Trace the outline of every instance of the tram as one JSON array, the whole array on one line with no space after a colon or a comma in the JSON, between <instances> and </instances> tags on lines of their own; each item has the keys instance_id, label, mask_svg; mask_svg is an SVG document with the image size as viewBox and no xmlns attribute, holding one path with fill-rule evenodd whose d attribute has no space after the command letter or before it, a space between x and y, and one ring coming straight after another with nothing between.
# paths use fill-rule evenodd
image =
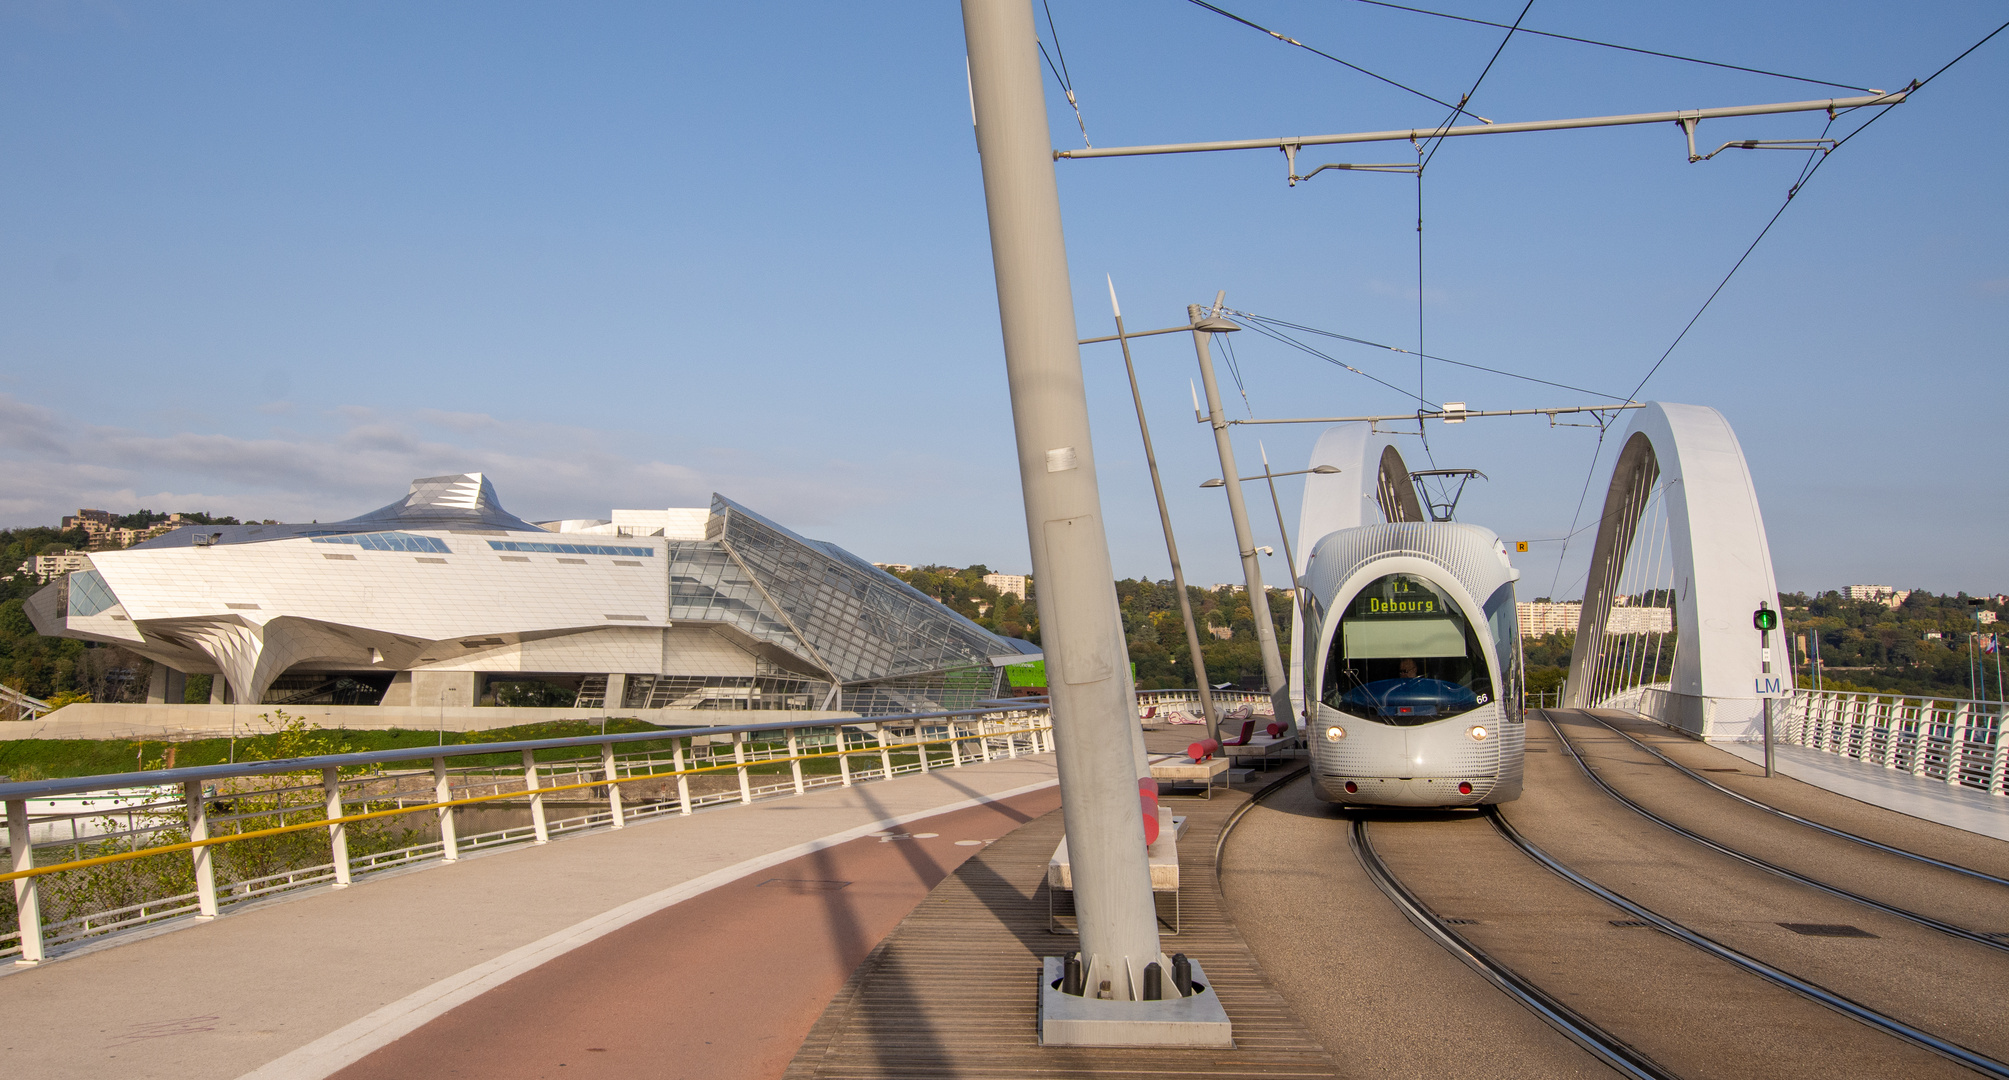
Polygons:
<instances>
[{"instance_id":1,"label":"tram","mask_svg":"<svg viewBox=\"0 0 2009 1080\"><path fill-rule=\"evenodd\" d=\"M1316 794L1338 804L1425 807L1473 807L1510 801L1521 795L1525 746L1523 666L1513 583L1519 578L1496 534L1477 526L1448 522L1396 522L1339 530L1318 540L1302 580L1304 685L1314 698L1307 732Z\"/></svg>"}]
</instances>

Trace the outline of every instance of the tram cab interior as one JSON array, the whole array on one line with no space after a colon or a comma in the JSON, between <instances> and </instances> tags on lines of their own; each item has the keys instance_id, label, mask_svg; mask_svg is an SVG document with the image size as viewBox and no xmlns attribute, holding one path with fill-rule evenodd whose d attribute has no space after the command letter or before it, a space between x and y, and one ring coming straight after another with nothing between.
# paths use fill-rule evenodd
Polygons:
<instances>
[{"instance_id":1,"label":"tram cab interior","mask_svg":"<svg viewBox=\"0 0 2009 1080\"><path fill-rule=\"evenodd\" d=\"M1496 695L1484 645L1476 629L1445 592L1418 574L1387 574L1357 592L1342 615L1325 667L1321 699L1326 706L1346 714L1393 726L1413 726L1450 718L1492 702ZM1514 617L1512 586L1508 583L1496 593L1495 602L1510 624ZM1494 604L1488 604L1487 623L1499 621ZM1508 641L1506 654L1518 657L1518 641Z\"/></svg>"}]
</instances>

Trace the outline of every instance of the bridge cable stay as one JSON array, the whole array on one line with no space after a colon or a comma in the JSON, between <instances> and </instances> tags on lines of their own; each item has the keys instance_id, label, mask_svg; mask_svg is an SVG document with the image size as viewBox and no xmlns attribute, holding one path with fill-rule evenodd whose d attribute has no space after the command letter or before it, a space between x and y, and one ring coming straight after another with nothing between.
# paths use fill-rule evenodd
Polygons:
<instances>
[{"instance_id":1,"label":"bridge cable stay","mask_svg":"<svg viewBox=\"0 0 2009 1080\"><path fill-rule=\"evenodd\" d=\"M1671 569L1669 565L1670 537L1666 512L1666 484L1658 474L1657 466L1649 466L1655 474L1648 483L1635 485L1627 501L1618 535L1627 538L1625 556L1607 563L1603 589L1586 589L1586 602L1580 624L1595 634L1586 655L1592 658L1590 687L1580 704L1600 706L1629 691L1654 684L1660 680L1666 635L1675 632ZM1667 657L1666 670L1672 671L1673 657ZM1676 632L1675 649L1679 653L1681 639ZM1659 612L1666 611L1664 628Z\"/></svg>"}]
</instances>

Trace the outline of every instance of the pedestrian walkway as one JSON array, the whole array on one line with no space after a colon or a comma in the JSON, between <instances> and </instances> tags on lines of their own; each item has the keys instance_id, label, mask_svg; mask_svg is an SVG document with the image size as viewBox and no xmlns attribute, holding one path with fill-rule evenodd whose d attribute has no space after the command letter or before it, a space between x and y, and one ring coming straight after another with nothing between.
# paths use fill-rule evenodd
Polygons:
<instances>
[{"instance_id":1,"label":"pedestrian walkway","mask_svg":"<svg viewBox=\"0 0 2009 1080\"><path fill-rule=\"evenodd\" d=\"M637 1023L774 1041L782 1062L852 966L932 885L990 838L1058 804L1052 757L1042 754L674 817L361 881L354 887L292 896L146 938L84 950L0 978L0 1013L34 1023L10 1023L0 1038L8 1075L38 1078L322 1078L355 1065L354 1076L399 1074L374 1069L371 1056L436 1022L454 1025L456 1011L500 988L531 988L550 1008L515 1025L538 1027L592 978L575 967L541 968L592 948L632 951L639 940L621 932L648 922L662 963L688 962L669 975L691 994L680 1003L616 981L610 1009ZM859 866L885 881L838 935L812 925L770 925L731 917L753 889L762 898L821 892ZM752 963L784 963L756 946L763 931L822 939L830 955L809 957L805 977L768 979L769 996L747 1003L740 980ZM498 1076L492 1051L520 1030L462 1023L473 1044L462 1061L423 1058L427 1075ZM611 1046L550 1046L568 1055L518 1075L621 1075ZM969 837L925 837L900 826L977 810L954 821ZM846 845L878 847L899 855L892 879L887 856L818 855ZM730 887L741 903L665 910ZM790 1006L770 993L777 983L814 1004ZM775 1019L793 1007L804 1016L792 1037ZM723 1012L702 1007L713 992L743 1007ZM535 972L558 981L519 982Z\"/></svg>"},{"instance_id":2,"label":"pedestrian walkway","mask_svg":"<svg viewBox=\"0 0 2009 1080\"><path fill-rule=\"evenodd\" d=\"M1774 743L1775 771L1855 800L1996 839L2009 840L2009 799L1966 787L1958 787L1819 750L1787 743ZM1765 758L1761 742L1718 742L1710 744L1760 766Z\"/></svg>"}]
</instances>

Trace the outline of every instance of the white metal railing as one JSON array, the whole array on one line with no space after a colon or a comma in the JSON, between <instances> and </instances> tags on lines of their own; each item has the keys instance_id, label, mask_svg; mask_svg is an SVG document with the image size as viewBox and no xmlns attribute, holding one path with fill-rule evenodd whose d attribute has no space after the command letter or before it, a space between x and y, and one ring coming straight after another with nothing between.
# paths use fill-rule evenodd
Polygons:
<instances>
[{"instance_id":1,"label":"white metal railing","mask_svg":"<svg viewBox=\"0 0 2009 1080\"><path fill-rule=\"evenodd\" d=\"M1169 689L1137 692L1141 720L1174 721L1204 723L1197 689ZM1266 692L1237 690L1213 690L1210 695L1216 707L1224 713L1244 705L1250 706L1250 715L1269 715L1272 700Z\"/></svg>"},{"instance_id":2,"label":"white metal railing","mask_svg":"<svg viewBox=\"0 0 2009 1080\"><path fill-rule=\"evenodd\" d=\"M1948 784L2004 796L2009 739L2004 739L2005 703L1965 699L1800 689L1790 697L1775 730L1781 740Z\"/></svg>"},{"instance_id":3,"label":"white metal railing","mask_svg":"<svg viewBox=\"0 0 2009 1080\"><path fill-rule=\"evenodd\" d=\"M31 963L46 957L49 946L183 916L214 917L225 906L299 888L349 885L366 874L589 830L623 828L628 822L941 768L1052 751L1051 717L1044 701L982 709L831 721L694 728L347 754L88 777L0 784L8 825L0 913L0 956ZM93 792L109 794L84 811L64 802ZM512 820L480 822L473 814L501 809ZM461 826L500 825L462 836Z\"/></svg>"},{"instance_id":4,"label":"white metal railing","mask_svg":"<svg viewBox=\"0 0 2009 1080\"><path fill-rule=\"evenodd\" d=\"M0 685L0 720L12 720L35 719L50 712L53 708L49 702L28 695L11 687Z\"/></svg>"}]
</instances>

